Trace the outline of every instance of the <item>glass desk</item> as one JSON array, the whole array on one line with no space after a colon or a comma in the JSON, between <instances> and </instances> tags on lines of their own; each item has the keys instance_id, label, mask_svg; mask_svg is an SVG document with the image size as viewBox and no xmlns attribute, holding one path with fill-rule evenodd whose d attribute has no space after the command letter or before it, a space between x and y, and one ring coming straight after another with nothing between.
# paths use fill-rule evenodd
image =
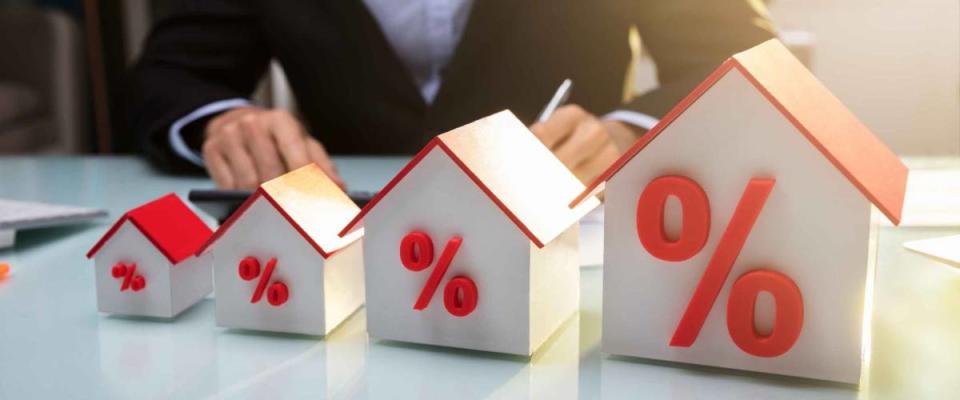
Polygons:
<instances>
[{"instance_id":1,"label":"glass desk","mask_svg":"<svg viewBox=\"0 0 960 400\"><path fill-rule=\"evenodd\" d=\"M914 160L910 165L928 168L913 178L904 227L878 226L876 280L870 351L860 388L815 381L611 356L600 351L601 289L602 267L583 267L581 308L532 359L367 339L363 308L326 338L246 332L215 327L213 300L209 298L170 321L100 315L96 310L92 263L83 255L121 212L171 190L186 198L187 190L212 186L208 179L162 176L135 158L68 158L0 157L0 197L108 208L112 216L95 225L23 232L14 248L0 252L0 260L11 264L12 274L0 282L0 399L43 398L113 399L118 398L456 398L743 399L960 398L960 272L902 249L904 241L960 232L950 219L960 208L960 163L956 160ZM337 158L339 168L352 189L378 190L406 161L400 158ZM924 209L942 213L926 222L922 217Z\"/></svg>"}]
</instances>

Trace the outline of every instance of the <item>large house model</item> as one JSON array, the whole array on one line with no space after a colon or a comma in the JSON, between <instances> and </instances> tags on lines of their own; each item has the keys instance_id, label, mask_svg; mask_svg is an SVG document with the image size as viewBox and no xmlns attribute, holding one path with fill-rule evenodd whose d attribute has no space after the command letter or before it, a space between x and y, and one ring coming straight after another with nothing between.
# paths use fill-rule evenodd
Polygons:
<instances>
[{"instance_id":1,"label":"large house model","mask_svg":"<svg viewBox=\"0 0 960 400\"><path fill-rule=\"evenodd\" d=\"M326 335L362 305L364 300L361 231L342 237L337 234L359 212L359 208L315 163L293 171L262 184L218 230L200 250L200 254L213 254L214 264L216 325L223 327L315 335Z\"/></svg>"},{"instance_id":2,"label":"large house model","mask_svg":"<svg viewBox=\"0 0 960 400\"><path fill-rule=\"evenodd\" d=\"M580 195L585 199L605 188L605 228L603 324L602 349L608 353L853 383L860 379L868 281L874 278L868 270L872 204L894 223L899 223L908 171L897 157L775 39L732 56Z\"/></svg>"},{"instance_id":3,"label":"large house model","mask_svg":"<svg viewBox=\"0 0 960 400\"><path fill-rule=\"evenodd\" d=\"M368 333L377 338L530 356L579 306L578 220L600 203L594 197L571 209L567 205L585 188L511 112L504 111L433 138L385 187L341 233L347 234L365 226L364 249L366 280Z\"/></svg>"},{"instance_id":4,"label":"large house model","mask_svg":"<svg viewBox=\"0 0 960 400\"><path fill-rule=\"evenodd\" d=\"M175 194L169 194L126 212L87 253L87 258L93 258L95 265L97 303L99 311L107 313L169 318L177 315L203 298L212 291L210 256L194 256L196 251L211 235L211 230Z\"/></svg>"}]
</instances>

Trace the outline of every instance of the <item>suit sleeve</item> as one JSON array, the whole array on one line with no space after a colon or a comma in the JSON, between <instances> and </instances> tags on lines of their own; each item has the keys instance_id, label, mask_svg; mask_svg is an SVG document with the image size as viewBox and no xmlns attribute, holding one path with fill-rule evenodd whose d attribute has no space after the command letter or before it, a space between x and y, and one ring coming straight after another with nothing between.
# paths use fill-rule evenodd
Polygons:
<instances>
[{"instance_id":1,"label":"suit sleeve","mask_svg":"<svg viewBox=\"0 0 960 400\"><path fill-rule=\"evenodd\" d=\"M150 159L162 169L177 172L200 172L198 166L175 154L171 146L168 133L172 123L202 106L221 100L249 97L269 63L270 55L263 38L253 0L184 0L175 5L171 14L157 23L147 40L141 57L131 72L128 96L128 123L140 138L142 146ZM193 127L182 132L184 141L193 149L198 149L202 143L203 128Z\"/></svg>"},{"instance_id":2,"label":"suit sleeve","mask_svg":"<svg viewBox=\"0 0 960 400\"><path fill-rule=\"evenodd\" d=\"M622 108L660 119L727 58L738 52L775 37L774 29L760 0L656 0L642 1L630 0L628 15L633 16L645 50L651 56L657 67L659 87L632 100Z\"/></svg>"}]
</instances>

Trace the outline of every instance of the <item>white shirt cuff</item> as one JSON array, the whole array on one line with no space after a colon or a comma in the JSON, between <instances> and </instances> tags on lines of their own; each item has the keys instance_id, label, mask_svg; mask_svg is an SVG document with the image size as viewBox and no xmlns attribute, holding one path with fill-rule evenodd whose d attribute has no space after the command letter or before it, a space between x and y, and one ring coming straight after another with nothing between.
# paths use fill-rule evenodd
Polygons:
<instances>
[{"instance_id":1,"label":"white shirt cuff","mask_svg":"<svg viewBox=\"0 0 960 400\"><path fill-rule=\"evenodd\" d=\"M602 120L614 120L623 122L646 130L650 130L659 123L660 120L646 114L628 110L615 110L603 116Z\"/></svg>"},{"instance_id":2,"label":"white shirt cuff","mask_svg":"<svg viewBox=\"0 0 960 400\"><path fill-rule=\"evenodd\" d=\"M192 112L174 122L169 129L169 140L171 147L176 154L188 161L200 167L204 167L205 165L201 154L190 148L186 143L181 134L181 130L186 126L193 122L210 115L234 108L251 105L252 103L246 99L240 98L233 98L213 102L198 108Z\"/></svg>"}]
</instances>

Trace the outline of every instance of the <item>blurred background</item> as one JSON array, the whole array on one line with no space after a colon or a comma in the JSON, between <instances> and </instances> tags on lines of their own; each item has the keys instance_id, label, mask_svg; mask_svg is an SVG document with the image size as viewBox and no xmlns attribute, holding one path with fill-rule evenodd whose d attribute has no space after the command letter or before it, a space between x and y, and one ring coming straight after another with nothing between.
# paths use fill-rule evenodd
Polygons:
<instances>
[{"instance_id":1,"label":"blurred background","mask_svg":"<svg viewBox=\"0 0 960 400\"><path fill-rule=\"evenodd\" d=\"M901 156L960 156L960 0L774 0L767 4L783 38L828 86L863 121ZM0 154L126 154L138 152L134 132L127 131L123 110L125 70L135 60L153 21L167 12L167 0L0 0ZM255 96L260 104L291 108L296 106L279 68L274 65ZM639 93L656 85L654 66L640 55L633 86Z\"/></svg>"}]
</instances>

